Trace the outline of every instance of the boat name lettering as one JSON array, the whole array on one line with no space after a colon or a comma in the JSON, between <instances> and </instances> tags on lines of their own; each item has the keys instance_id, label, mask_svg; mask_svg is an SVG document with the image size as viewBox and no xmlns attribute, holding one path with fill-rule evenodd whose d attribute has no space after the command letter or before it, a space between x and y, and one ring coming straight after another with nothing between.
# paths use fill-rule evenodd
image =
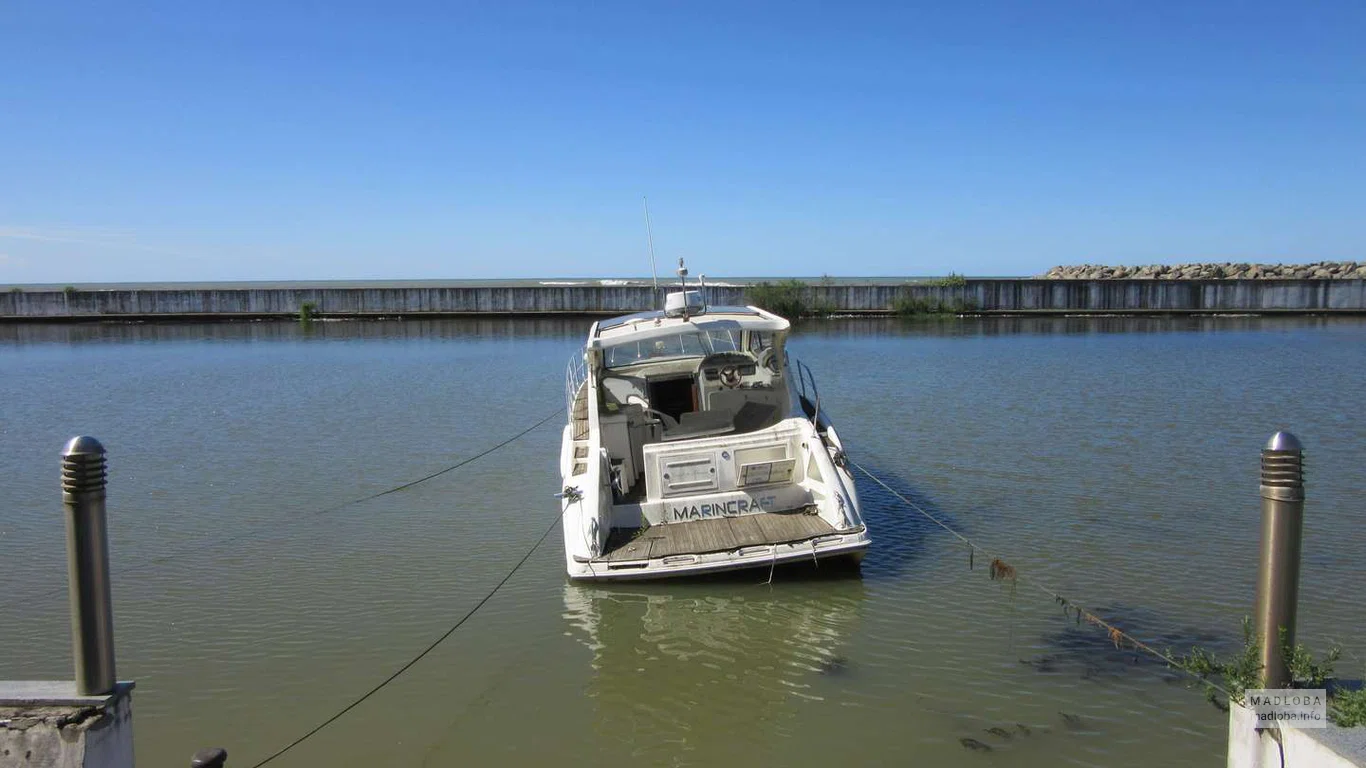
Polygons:
<instances>
[{"instance_id":1,"label":"boat name lettering","mask_svg":"<svg viewBox=\"0 0 1366 768\"><path fill-rule=\"evenodd\" d=\"M770 509L774 506L777 497L771 496L743 498L695 505L674 506L670 508L669 520L679 521L717 517L735 516L750 513L755 513Z\"/></svg>"}]
</instances>

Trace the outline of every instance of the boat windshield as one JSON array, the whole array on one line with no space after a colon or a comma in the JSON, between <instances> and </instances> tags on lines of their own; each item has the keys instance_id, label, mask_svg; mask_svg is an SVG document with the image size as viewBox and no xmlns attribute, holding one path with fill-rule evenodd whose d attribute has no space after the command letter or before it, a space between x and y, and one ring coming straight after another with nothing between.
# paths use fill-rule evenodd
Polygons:
<instances>
[{"instance_id":1,"label":"boat windshield","mask_svg":"<svg viewBox=\"0 0 1366 768\"><path fill-rule=\"evenodd\" d=\"M701 357L720 352L742 352L742 331L729 329L715 329L704 332L687 332L637 341L628 341L605 347L604 352L604 363L607 368L619 368L649 361L679 358Z\"/></svg>"}]
</instances>

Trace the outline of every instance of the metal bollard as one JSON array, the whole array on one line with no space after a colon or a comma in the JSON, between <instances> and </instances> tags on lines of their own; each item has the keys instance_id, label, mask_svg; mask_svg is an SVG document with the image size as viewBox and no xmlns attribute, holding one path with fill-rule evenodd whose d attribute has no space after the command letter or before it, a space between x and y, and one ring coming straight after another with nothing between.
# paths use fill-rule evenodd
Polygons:
<instances>
[{"instance_id":1,"label":"metal bollard","mask_svg":"<svg viewBox=\"0 0 1366 768\"><path fill-rule=\"evenodd\" d=\"M223 768L226 762L227 752L222 748L207 748L199 751L194 754L191 759L191 768Z\"/></svg>"},{"instance_id":2,"label":"metal bollard","mask_svg":"<svg viewBox=\"0 0 1366 768\"><path fill-rule=\"evenodd\" d=\"M1272 436L1262 451L1260 488L1262 514L1260 552L1256 602L1255 629L1261 643L1262 687L1270 689L1286 688L1291 682L1281 643L1281 630L1285 629L1285 642L1293 646L1295 630L1304 500L1303 465L1303 449L1299 440L1288 432L1280 431Z\"/></svg>"},{"instance_id":3,"label":"metal bollard","mask_svg":"<svg viewBox=\"0 0 1366 768\"><path fill-rule=\"evenodd\" d=\"M66 443L62 457L62 484L66 529L69 589L76 688L80 695L103 695L112 692L116 682L105 505L106 495L106 462L104 447L93 437L79 436Z\"/></svg>"}]
</instances>

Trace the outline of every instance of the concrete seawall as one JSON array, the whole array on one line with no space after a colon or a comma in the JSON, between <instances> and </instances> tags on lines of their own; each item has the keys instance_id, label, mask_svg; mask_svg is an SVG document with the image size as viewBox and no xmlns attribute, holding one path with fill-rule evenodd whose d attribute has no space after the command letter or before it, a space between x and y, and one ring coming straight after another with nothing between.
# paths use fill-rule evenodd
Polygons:
<instances>
[{"instance_id":1,"label":"concrete seawall","mask_svg":"<svg viewBox=\"0 0 1366 768\"><path fill-rule=\"evenodd\" d=\"M460 315L614 315L661 306L651 286L558 286L505 284L419 287L200 287L122 288L82 291L16 291L0 293L0 321L47 320L247 319L297 316L307 304L315 315L330 317L394 317ZM1366 313L1366 280L1102 280L970 279L957 286L906 283L808 285L807 301L839 313L891 314L899 301L920 301L984 313ZM708 287L709 301L714 304L748 304L743 286Z\"/></svg>"}]
</instances>

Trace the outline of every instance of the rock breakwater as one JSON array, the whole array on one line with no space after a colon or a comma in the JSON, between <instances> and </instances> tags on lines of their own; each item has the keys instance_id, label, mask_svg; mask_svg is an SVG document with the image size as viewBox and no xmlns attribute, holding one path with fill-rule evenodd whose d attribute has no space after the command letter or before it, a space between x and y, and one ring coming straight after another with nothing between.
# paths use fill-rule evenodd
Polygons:
<instances>
[{"instance_id":1,"label":"rock breakwater","mask_svg":"<svg viewBox=\"0 0 1366 768\"><path fill-rule=\"evenodd\" d=\"M1366 279L1366 263L1352 262L1319 262L1307 264L1261 264L1228 262L1224 263L1201 263L1169 265L1115 266L1093 265L1055 266L1039 277L1046 279L1083 280L1130 279L1181 280L1241 279Z\"/></svg>"}]
</instances>

